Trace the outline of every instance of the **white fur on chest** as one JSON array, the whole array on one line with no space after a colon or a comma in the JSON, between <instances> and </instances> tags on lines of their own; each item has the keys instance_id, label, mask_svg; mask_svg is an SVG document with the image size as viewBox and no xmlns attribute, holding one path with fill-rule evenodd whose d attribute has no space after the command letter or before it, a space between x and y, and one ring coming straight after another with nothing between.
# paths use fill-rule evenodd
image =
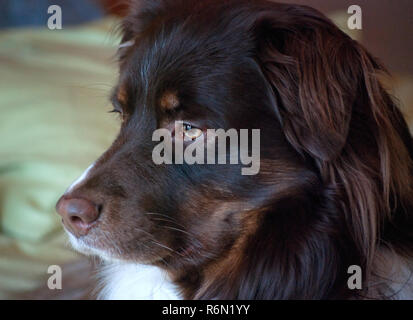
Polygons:
<instances>
[{"instance_id":1,"label":"white fur on chest","mask_svg":"<svg viewBox=\"0 0 413 320\"><path fill-rule=\"evenodd\" d=\"M111 262L104 266L101 272L101 285L102 289L98 295L98 299L113 300L172 300L181 299L178 291L176 287L168 278L167 274L160 269L156 267L136 264L116 262Z\"/></svg>"}]
</instances>

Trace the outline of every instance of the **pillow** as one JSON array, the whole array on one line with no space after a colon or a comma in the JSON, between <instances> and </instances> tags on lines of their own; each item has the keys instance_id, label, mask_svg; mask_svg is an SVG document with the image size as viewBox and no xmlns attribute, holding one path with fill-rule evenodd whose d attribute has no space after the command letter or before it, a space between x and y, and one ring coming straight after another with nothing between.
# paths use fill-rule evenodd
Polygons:
<instances>
[{"instance_id":1,"label":"pillow","mask_svg":"<svg viewBox=\"0 0 413 320\"><path fill-rule=\"evenodd\" d=\"M23 29L0 32L0 138L0 299L12 292L34 288L47 276L47 267L51 264L61 264L79 258L66 244L59 216L55 212L55 203L68 186L111 144L118 130L118 122L114 116L106 112L111 109L108 100L109 90L116 80L117 66L114 57L119 39L108 35L116 21L109 19L81 27L51 31L47 29Z\"/></svg>"}]
</instances>

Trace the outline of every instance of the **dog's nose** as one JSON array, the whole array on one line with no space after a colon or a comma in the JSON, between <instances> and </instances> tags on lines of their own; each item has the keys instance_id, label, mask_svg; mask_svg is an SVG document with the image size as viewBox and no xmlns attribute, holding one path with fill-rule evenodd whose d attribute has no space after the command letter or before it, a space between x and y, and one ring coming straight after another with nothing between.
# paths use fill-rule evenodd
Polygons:
<instances>
[{"instance_id":1,"label":"dog's nose","mask_svg":"<svg viewBox=\"0 0 413 320\"><path fill-rule=\"evenodd\" d=\"M62 196L56 205L56 209L58 213L62 216L64 225L77 237L87 234L92 226L93 222L97 220L100 214L99 206L92 202L88 200L80 198L73 198L65 196Z\"/></svg>"}]
</instances>

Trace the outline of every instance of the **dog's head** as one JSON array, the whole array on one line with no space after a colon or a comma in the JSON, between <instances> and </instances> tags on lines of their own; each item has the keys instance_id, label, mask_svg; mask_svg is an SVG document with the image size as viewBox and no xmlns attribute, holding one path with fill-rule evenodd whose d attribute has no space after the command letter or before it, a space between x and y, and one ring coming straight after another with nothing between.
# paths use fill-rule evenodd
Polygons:
<instances>
[{"instance_id":1,"label":"dog's head","mask_svg":"<svg viewBox=\"0 0 413 320\"><path fill-rule=\"evenodd\" d=\"M291 278L302 277L301 296L317 290L321 297L337 288L337 281L343 281L349 263L369 266L382 221L396 201L405 201L410 191L410 161L407 149L408 133L402 118L377 80L378 65L362 47L342 32L320 13L310 8L259 1L188 1L138 1L123 23L123 38L120 50L120 77L112 97L114 108L121 118L120 132L114 143L63 196L57 206L75 246L81 250L107 258L151 264L165 268L179 281L196 285L209 278L203 289L191 296L212 296L211 286L225 297L265 297L272 287L283 284L292 295ZM170 129L172 145L178 136L190 137L182 143L184 150L201 141L208 141L207 129L260 130L260 167L254 175L241 175L242 164L155 164L152 153L159 143L153 139L154 131L161 128ZM210 279L224 277L233 287L225 291L217 281ZM248 294L247 284L264 279L257 290ZM193 279L188 280L187 270L197 270ZM315 283L323 275L328 278L324 283ZM236 273L243 273L243 280L237 280ZM390 147L398 149L397 154L390 152ZM271 274L272 280L267 282L264 277Z\"/></svg>"}]
</instances>

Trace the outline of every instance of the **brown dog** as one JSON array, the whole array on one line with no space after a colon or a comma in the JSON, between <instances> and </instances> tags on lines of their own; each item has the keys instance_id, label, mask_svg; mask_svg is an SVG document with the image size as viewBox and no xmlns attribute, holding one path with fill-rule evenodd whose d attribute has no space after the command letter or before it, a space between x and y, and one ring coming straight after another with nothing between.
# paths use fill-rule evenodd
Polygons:
<instances>
[{"instance_id":1,"label":"brown dog","mask_svg":"<svg viewBox=\"0 0 413 320\"><path fill-rule=\"evenodd\" d=\"M104 271L103 298L263 299L405 298L413 296L413 284L411 280L413 248L413 142L403 117L377 78L383 69L365 49L342 32L322 14L308 7L247 0L152 0L137 2L123 23L123 41L120 50L120 78L113 96L114 111L120 114L122 123L119 135L111 147L61 198L57 207L74 246L81 251L102 257L108 264ZM204 133L207 128L260 129L260 172L255 175L241 175L239 164L155 164L151 156L156 143L152 139L153 132L160 128L171 128L176 121L181 121L183 134ZM349 284L351 265L362 271L362 287L354 289ZM183 147L196 142L197 135Z\"/></svg>"}]
</instances>

